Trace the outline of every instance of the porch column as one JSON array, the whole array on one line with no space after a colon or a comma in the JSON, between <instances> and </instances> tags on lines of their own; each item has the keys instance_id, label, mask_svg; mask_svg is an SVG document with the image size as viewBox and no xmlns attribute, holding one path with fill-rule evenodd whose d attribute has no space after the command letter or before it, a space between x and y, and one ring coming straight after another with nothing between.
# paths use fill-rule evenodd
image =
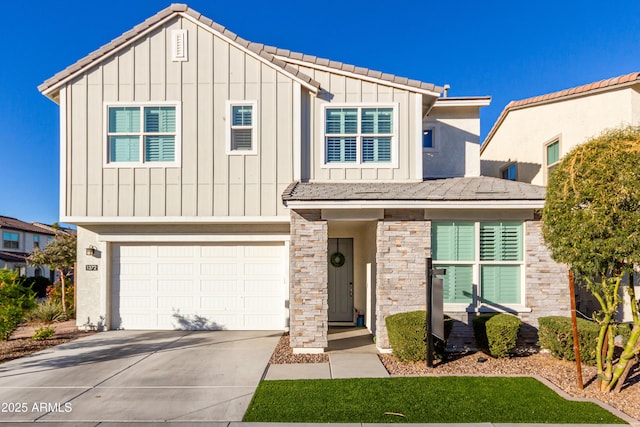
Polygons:
<instances>
[{"instance_id":1,"label":"porch column","mask_svg":"<svg viewBox=\"0 0 640 427\"><path fill-rule=\"evenodd\" d=\"M328 272L327 262L328 240L328 229L327 222L322 220L320 210L291 210L290 271L290 344L293 349L294 353L322 353L328 345Z\"/></svg>"},{"instance_id":2,"label":"porch column","mask_svg":"<svg viewBox=\"0 0 640 427\"><path fill-rule=\"evenodd\" d=\"M425 309L426 296L425 292L426 282L425 270L426 266L425 258L431 254L431 222L424 219L424 212L420 210L385 209L384 219L378 221L377 230L377 253L376 260L377 264L376 281L376 344L379 349L384 350L390 348L385 321L387 316L398 313Z\"/></svg>"}]
</instances>

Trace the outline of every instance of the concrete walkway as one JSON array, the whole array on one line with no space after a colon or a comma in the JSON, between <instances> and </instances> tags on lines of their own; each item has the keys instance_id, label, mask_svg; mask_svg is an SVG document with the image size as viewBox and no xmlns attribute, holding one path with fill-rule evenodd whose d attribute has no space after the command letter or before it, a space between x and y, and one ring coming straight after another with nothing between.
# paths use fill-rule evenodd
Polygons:
<instances>
[{"instance_id":1,"label":"concrete walkway","mask_svg":"<svg viewBox=\"0 0 640 427\"><path fill-rule=\"evenodd\" d=\"M265 380L317 379L348 378L378 378L389 377L388 373L382 364L378 356L378 351L368 331L363 328L331 328L329 332L328 363L310 363L269 365Z\"/></svg>"}]
</instances>

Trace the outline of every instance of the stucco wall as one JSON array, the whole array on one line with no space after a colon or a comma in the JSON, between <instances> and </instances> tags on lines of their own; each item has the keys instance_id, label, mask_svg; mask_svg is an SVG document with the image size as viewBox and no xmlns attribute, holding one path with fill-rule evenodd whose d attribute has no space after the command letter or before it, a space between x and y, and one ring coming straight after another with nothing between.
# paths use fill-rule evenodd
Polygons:
<instances>
[{"instance_id":1,"label":"stucco wall","mask_svg":"<svg viewBox=\"0 0 640 427\"><path fill-rule=\"evenodd\" d=\"M511 162L518 162L518 180L538 185L546 185L545 144L552 142L558 138L560 142L560 156L562 157L574 147L599 134L606 129L631 124L640 125L640 95L637 89L629 88L607 91L586 96L513 110L507 116L481 155L481 165L482 175L500 177L500 169Z\"/></svg>"}]
</instances>

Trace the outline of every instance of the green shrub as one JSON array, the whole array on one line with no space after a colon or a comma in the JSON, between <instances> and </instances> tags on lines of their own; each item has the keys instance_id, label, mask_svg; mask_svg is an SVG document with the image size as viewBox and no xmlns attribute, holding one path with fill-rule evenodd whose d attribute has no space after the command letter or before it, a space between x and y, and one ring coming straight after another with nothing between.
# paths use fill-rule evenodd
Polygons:
<instances>
[{"instance_id":1,"label":"green shrub","mask_svg":"<svg viewBox=\"0 0 640 427\"><path fill-rule=\"evenodd\" d=\"M45 340L51 337L55 334L55 329L49 326L43 326L35 330L34 334L32 337L32 339L40 341Z\"/></svg>"},{"instance_id":2,"label":"green shrub","mask_svg":"<svg viewBox=\"0 0 640 427\"><path fill-rule=\"evenodd\" d=\"M425 342L426 332L426 311L414 311L412 312L399 313L386 317L385 321L390 343L395 357L402 361L420 361L426 359L426 346ZM445 315L445 341L435 338L434 339L435 354L436 358L443 358L445 354L446 342L453 326L453 320Z\"/></svg>"},{"instance_id":3,"label":"green shrub","mask_svg":"<svg viewBox=\"0 0 640 427\"><path fill-rule=\"evenodd\" d=\"M486 322L486 328L489 345L489 350L491 355L498 358L506 357L516 348L518 335L522 323L521 319L516 316L508 314L500 314L493 317Z\"/></svg>"},{"instance_id":4,"label":"green shrub","mask_svg":"<svg viewBox=\"0 0 640 427\"><path fill-rule=\"evenodd\" d=\"M68 319L64 312L61 302L50 299L39 303L38 303L34 309L28 314L28 318L33 321L48 323L66 320Z\"/></svg>"},{"instance_id":5,"label":"green shrub","mask_svg":"<svg viewBox=\"0 0 640 427\"><path fill-rule=\"evenodd\" d=\"M4 269L0 271L0 340L8 340L12 333L23 320L26 312L35 306L35 301L33 292L29 289L24 287L17 273Z\"/></svg>"},{"instance_id":6,"label":"green shrub","mask_svg":"<svg viewBox=\"0 0 640 427\"><path fill-rule=\"evenodd\" d=\"M74 297L75 291L75 285L72 281L67 281L65 288L65 300L67 309L67 313L70 318L73 318L75 315ZM61 282L57 281L52 285L47 288L47 295L50 300L59 301L62 305L62 291Z\"/></svg>"},{"instance_id":7,"label":"green shrub","mask_svg":"<svg viewBox=\"0 0 640 427\"><path fill-rule=\"evenodd\" d=\"M473 318L472 323L475 337L478 347L486 351L492 356L498 358L502 358L508 356L512 350L516 348L518 334L522 321L517 317L513 315L504 313L499 314L491 313L479 315Z\"/></svg>"},{"instance_id":8,"label":"green shrub","mask_svg":"<svg viewBox=\"0 0 640 427\"><path fill-rule=\"evenodd\" d=\"M557 358L575 361L575 355L573 347L573 336L571 318L562 316L540 317L538 334L539 340L539 345L544 348L549 350L552 355ZM595 365L596 361L596 349L599 330L599 324L582 319L577 319L580 354L580 358L583 363L590 365Z\"/></svg>"}]
</instances>

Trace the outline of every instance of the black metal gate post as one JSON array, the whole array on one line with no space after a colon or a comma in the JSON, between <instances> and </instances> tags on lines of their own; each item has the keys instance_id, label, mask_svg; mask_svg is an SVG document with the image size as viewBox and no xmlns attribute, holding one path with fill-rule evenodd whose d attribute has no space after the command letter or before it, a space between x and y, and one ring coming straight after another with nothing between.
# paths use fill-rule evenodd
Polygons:
<instances>
[{"instance_id":1,"label":"black metal gate post","mask_svg":"<svg viewBox=\"0 0 640 427\"><path fill-rule=\"evenodd\" d=\"M432 368L433 366L434 352L432 328L433 328L431 316L432 312L433 285L432 270L432 258L430 257L426 259L426 334L426 361L427 367Z\"/></svg>"}]
</instances>

